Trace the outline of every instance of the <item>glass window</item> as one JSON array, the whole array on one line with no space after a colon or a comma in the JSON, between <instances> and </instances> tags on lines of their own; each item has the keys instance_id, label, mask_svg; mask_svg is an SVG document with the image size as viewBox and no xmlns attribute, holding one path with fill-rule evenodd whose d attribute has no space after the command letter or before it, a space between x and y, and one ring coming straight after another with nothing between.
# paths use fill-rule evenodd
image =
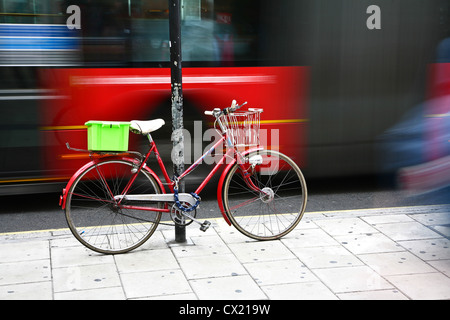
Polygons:
<instances>
[{"instance_id":1,"label":"glass window","mask_svg":"<svg viewBox=\"0 0 450 320\"><path fill-rule=\"evenodd\" d=\"M236 62L255 59L257 19L252 19L258 11L258 6L255 2L250 6L251 1L247 0L234 1L226 0L181 0L182 30L182 53L184 62L215 62L224 65L232 65ZM169 27L168 0L134 0L131 7L132 52L132 61L137 62L166 62L170 60L169 47Z\"/></svg>"},{"instance_id":2,"label":"glass window","mask_svg":"<svg viewBox=\"0 0 450 320\"><path fill-rule=\"evenodd\" d=\"M169 38L169 19L168 0L0 0L0 23L41 24L65 24L68 17L66 10L69 5L78 5L81 10L81 29L78 34L81 38L80 44L81 62L87 65L99 66L118 65L167 65L170 59ZM269 63L277 65L289 54L293 62L296 57L287 38L290 34L298 34L302 31L296 21L305 20L298 16L300 5L291 5L301 1L282 0L278 2L266 0L181 0L182 21L182 48L183 60L187 66L203 65L226 66L256 65Z\"/></svg>"},{"instance_id":3,"label":"glass window","mask_svg":"<svg viewBox=\"0 0 450 320\"><path fill-rule=\"evenodd\" d=\"M0 3L0 23L10 23L33 24L50 24L63 23L65 19L64 15L66 10L63 7L63 0L47 0L43 1L39 0L2 0Z\"/></svg>"}]
</instances>

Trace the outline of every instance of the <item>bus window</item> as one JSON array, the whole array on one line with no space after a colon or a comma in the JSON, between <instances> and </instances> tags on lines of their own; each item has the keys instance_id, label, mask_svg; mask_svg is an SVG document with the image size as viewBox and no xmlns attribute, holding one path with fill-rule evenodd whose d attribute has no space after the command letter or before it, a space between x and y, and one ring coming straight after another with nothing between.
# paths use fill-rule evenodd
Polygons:
<instances>
[{"instance_id":1,"label":"bus window","mask_svg":"<svg viewBox=\"0 0 450 320\"><path fill-rule=\"evenodd\" d=\"M118 0L104 1L80 2L81 16L81 25L83 60L85 64L102 65L120 65L129 61L129 54L131 51L129 48L130 28L129 23L129 5L127 0Z\"/></svg>"},{"instance_id":2,"label":"bus window","mask_svg":"<svg viewBox=\"0 0 450 320\"><path fill-rule=\"evenodd\" d=\"M182 28L182 51L184 62L214 62L221 65L229 66L233 65L238 61L247 61L254 60L256 56L255 50L256 46L258 4L247 0L234 1L214 0L181 0ZM134 62L168 62L170 57L169 48L169 27L168 0L156 1L144 0L132 2L131 8L132 42L132 58Z\"/></svg>"},{"instance_id":3,"label":"bus window","mask_svg":"<svg viewBox=\"0 0 450 320\"><path fill-rule=\"evenodd\" d=\"M145 1L133 1L131 7L131 21L132 43L132 55L131 57L133 62L167 62L170 60L169 43L169 24L168 1L164 0L156 1L143 0Z\"/></svg>"},{"instance_id":4,"label":"bus window","mask_svg":"<svg viewBox=\"0 0 450 320\"><path fill-rule=\"evenodd\" d=\"M28 25L57 24L64 26L68 17L66 10L69 4L79 5L81 12L81 29L77 36L81 39L79 46L81 52L80 63L89 66L122 66L126 65L167 66L170 59L169 40L169 16L167 0L93 0L89 1L71 0L47 0L43 1L29 0L0 0L0 23L8 24L13 23ZM285 55L296 56L296 51L280 49L281 38L285 40L287 34L300 32L297 26L291 30L278 21L277 8L280 4L272 1L236 0L181 0L182 28L182 53L185 66L225 66L278 65L287 63L282 61Z\"/></svg>"},{"instance_id":5,"label":"bus window","mask_svg":"<svg viewBox=\"0 0 450 320\"><path fill-rule=\"evenodd\" d=\"M63 8L63 1L59 0L47 0L43 1L29 0L6 0L0 2L0 23L36 24L59 24L65 22L65 8Z\"/></svg>"}]
</instances>

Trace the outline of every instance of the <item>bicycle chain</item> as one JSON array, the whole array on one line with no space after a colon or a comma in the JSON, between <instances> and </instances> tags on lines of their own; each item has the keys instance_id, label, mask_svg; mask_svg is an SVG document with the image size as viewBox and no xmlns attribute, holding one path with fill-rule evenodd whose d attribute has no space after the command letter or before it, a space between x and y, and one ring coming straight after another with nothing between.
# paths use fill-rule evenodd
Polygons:
<instances>
[{"instance_id":1,"label":"bicycle chain","mask_svg":"<svg viewBox=\"0 0 450 320\"><path fill-rule=\"evenodd\" d=\"M174 201L176 205L179 210L185 213L189 213L192 212L197 209L201 202L201 198L195 193L190 193L190 195L192 195L196 201L195 205L194 205L189 208L185 208L181 203L179 200L179 195L178 188L175 188L174 191Z\"/></svg>"}]
</instances>

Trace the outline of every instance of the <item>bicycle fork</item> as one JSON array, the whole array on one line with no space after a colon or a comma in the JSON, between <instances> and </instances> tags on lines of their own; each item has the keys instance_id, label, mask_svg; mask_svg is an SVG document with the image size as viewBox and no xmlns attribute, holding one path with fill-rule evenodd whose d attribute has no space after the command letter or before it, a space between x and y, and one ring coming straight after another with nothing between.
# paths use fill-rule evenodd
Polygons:
<instances>
[{"instance_id":1,"label":"bicycle fork","mask_svg":"<svg viewBox=\"0 0 450 320\"><path fill-rule=\"evenodd\" d=\"M250 189L261 194L265 196L269 196L270 192L267 189L269 188L265 188L261 189L256 185L255 184L251 178L252 174L247 171L254 171L256 167L263 164L263 160L261 155L256 155L249 158L249 162L250 166L246 171L241 163L241 173L245 182Z\"/></svg>"}]
</instances>

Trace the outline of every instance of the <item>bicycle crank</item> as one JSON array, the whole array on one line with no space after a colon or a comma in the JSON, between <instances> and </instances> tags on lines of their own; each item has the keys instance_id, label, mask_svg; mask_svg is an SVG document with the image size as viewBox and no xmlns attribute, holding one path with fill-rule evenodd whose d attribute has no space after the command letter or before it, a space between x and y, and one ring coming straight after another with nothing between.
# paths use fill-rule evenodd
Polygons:
<instances>
[{"instance_id":1,"label":"bicycle crank","mask_svg":"<svg viewBox=\"0 0 450 320\"><path fill-rule=\"evenodd\" d=\"M194 222L191 217L195 218L197 214L197 210L192 211L190 217L186 217L176 204L173 204L171 208L170 215L172 220L176 225L181 226L188 226ZM189 205L185 203L181 203L181 205L185 207L189 207Z\"/></svg>"}]
</instances>

